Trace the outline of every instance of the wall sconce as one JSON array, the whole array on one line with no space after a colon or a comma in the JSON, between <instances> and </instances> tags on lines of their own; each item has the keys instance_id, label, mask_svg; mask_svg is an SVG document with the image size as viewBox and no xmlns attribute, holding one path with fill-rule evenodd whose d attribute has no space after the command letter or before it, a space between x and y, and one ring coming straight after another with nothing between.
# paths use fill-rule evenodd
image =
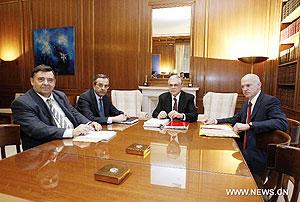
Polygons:
<instances>
[{"instance_id":1,"label":"wall sconce","mask_svg":"<svg viewBox=\"0 0 300 202\"><path fill-rule=\"evenodd\" d=\"M266 61L268 58L269 57L259 56L251 56L247 57L242 57L238 58L239 61L249 64L251 64L251 74L253 73L254 65L255 64Z\"/></svg>"},{"instance_id":2,"label":"wall sconce","mask_svg":"<svg viewBox=\"0 0 300 202\"><path fill-rule=\"evenodd\" d=\"M268 58L269 57L259 56L251 56L247 57L242 57L238 58L239 61L249 64L251 64L251 73L252 75L253 71L254 64L266 61Z\"/></svg>"}]
</instances>

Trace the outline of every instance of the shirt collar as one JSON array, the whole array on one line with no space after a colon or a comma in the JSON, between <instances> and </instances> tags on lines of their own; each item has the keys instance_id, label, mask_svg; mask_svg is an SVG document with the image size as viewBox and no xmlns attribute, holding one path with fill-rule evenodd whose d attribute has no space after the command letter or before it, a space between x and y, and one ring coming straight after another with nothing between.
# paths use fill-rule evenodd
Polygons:
<instances>
[{"instance_id":1,"label":"shirt collar","mask_svg":"<svg viewBox=\"0 0 300 202\"><path fill-rule=\"evenodd\" d=\"M178 101L181 93L181 92L179 92L179 94L175 97ZM172 99L174 99L174 96L172 94Z\"/></svg>"},{"instance_id":2,"label":"shirt collar","mask_svg":"<svg viewBox=\"0 0 300 202\"><path fill-rule=\"evenodd\" d=\"M51 100L55 100L54 99L52 92L51 95L48 97L46 97L36 92L39 97L45 102L50 98Z\"/></svg>"},{"instance_id":3,"label":"shirt collar","mask_svg":"<svg viewBox=\"0 0 300 202\"><path fill-rule=\"evenodd\" d=\"M95 96L97 101L99 101L100 98L103 98L103 96L101 97L94 91Z\"/></svg>"},{"instance_id":4,"label":"shirt collar","mask_svg":"<svg viewBox=\"0 0 300 202\"><path fill-rule=\"evenodd\" d=\"M260 95L261 91L261 90L250 100L249 100L252 104L252 106L254 106L257 100L259 95Z\"/></svg>"}]
</instances>

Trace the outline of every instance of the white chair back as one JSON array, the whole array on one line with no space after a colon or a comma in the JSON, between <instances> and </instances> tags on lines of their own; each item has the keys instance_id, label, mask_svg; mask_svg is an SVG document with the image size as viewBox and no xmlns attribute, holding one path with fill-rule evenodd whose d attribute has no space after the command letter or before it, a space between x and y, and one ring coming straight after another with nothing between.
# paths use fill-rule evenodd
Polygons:
<instances>
[{"instance_id":1,"label":"white chair back","mask_svg":"<svg viewBox=\"0 0 300 202\"><path fill-rule=\"evenodd\" d=\"M205 117L210 118L226 118L231 117L234 115L238 94L236 93L221 93L207 92L203 98L204 114Z\"/></svg>"},{"instance_id":2,"label":"white chair back","mask_svg":"<svg viewBox=\"0 0 300 202\"><path fill-rule=\"evenodd\" d=\"M141 113L143 96L141 92L138 90L112 90L111 92L111 96L112 104L118 109L122 111L127 114L127 115L136 117L140 117Z\"/></svg>"}]
</instances>

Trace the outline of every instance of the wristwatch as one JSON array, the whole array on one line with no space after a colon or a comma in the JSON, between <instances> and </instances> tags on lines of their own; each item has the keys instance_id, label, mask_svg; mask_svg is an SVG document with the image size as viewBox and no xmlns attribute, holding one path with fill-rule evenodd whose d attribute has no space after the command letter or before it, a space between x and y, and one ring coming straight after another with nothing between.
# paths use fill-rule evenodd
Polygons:
<instances>
[{"instance_id":1,"label":"wristwatch","mask_svg":"<svg viewBox=\"0 0 300 202\"><path fill-rule=\"evenodd\" d=\"M253 126L252 122L249 122L249 123L250 128L254 127Z\"/></svg>"}]
</instances>

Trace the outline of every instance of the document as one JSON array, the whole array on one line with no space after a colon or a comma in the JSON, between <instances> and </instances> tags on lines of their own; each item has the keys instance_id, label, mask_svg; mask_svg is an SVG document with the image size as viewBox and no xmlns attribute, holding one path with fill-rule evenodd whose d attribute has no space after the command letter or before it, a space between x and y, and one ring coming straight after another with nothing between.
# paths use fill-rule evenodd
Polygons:
<instances>
[{"instance_id":1,"label":"document","mask_svg":"<svg viewBox=\"0 0 300 202\"><path fill-rule=\"evenodd\" d=\"M200 136L217 137L239 137L233 130L232 126L231 126L227 124L219 124L217 125L201 125L200 127L199 134Z\"/></svg>"},{"instance_id":2,"label":"document","mask_svg":"<svg viewBox=\"0 0 300 202\"><path fill-rule=\"evenodd\" d=\"M74 138L73 137L73 141L86 142L93 142L108 141L113 138L116 134L116 132L114 131L91 131L84 135L78 136Z\"/></svg>"},{"instance_id":3,"label":"document","mask_svg":"<svg viewBox=\"0 0 300 202\"><path fill-rule=\"evenodd\" d=\"M170 120L168 119L162 119L152 118L150 119L143 123L145 124L142 126L147 127L151 127L158 128L163 127L167 124L168 124Z\"/></svg>"}]
</instances>

